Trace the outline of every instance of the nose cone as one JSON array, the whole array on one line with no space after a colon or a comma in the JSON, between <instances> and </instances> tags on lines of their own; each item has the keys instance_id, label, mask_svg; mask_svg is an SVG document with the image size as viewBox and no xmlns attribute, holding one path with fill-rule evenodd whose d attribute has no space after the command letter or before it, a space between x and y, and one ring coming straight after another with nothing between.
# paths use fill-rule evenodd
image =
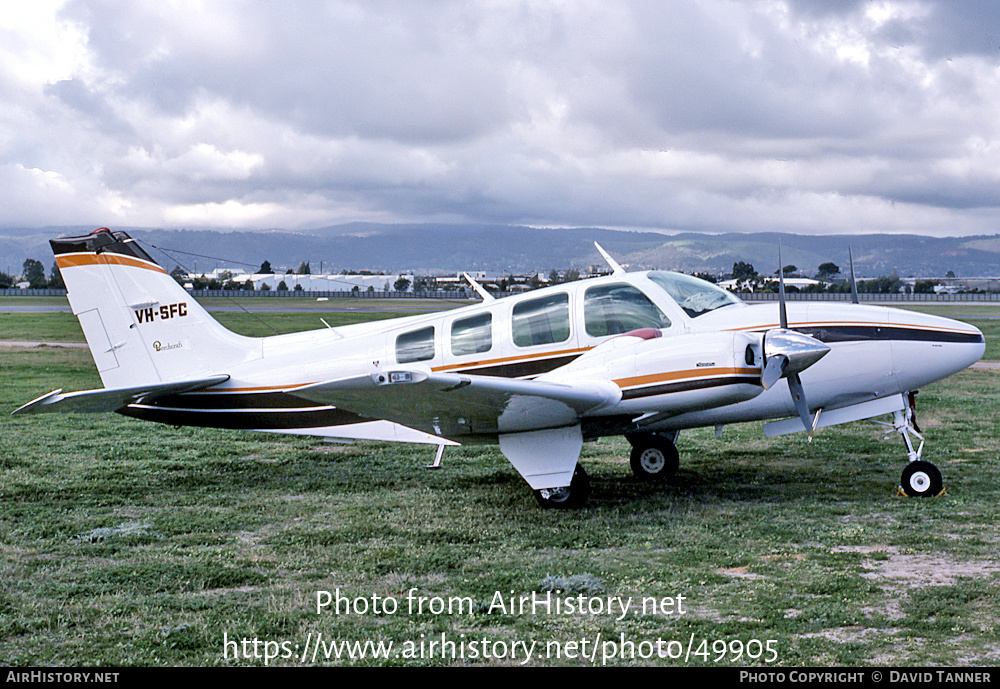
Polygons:
<instances>
[{"instance_id":1,"label":"nose cone","mask_svg":"<svg viewBox=\"0 0 1000 689\"><path fill-rule=\"evenodd\" d=\"M985 350L985 338L979 329L969 324L943 317L892 309L889 314L894 368L902 390L909 390L946 377L965 369L981 359Z\"/></svg>"},{"instance_id":2,"label":"nose cone","mask_svg":"<svg viewBox=\"0 0 1000 689\"><path fill-rule=\"evenodd\" d=\"M973 340L974 346L968 348L967 357L962 367L965 368L979 361L983 356L985 352L985 337L981 330L968 324L962 324L969 329L969 338Z\"/></svg>"}]
</instances>

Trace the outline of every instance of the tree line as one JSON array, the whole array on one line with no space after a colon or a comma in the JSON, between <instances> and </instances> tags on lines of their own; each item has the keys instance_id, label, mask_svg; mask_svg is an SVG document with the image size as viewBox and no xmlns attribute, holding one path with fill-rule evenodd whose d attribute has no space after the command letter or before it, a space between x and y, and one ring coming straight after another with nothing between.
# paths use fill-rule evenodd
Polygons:
<instances>
[{"instance_id":1,"label":"tree line","mask_svg":"<svg viewBox=\"0 0 1000 689\"><path fill-rule=\"evenodd\" d=\"M0 288L11 288L22 282L27 282L29 288L36 289L52 288L57 289L66 289L57 264L53 262L49 276L46 277L44 266L40 261L29 258L24 261L22 268L22 275L16 276L0 271Z\"/></svg>"},{"instance_id":2,"label":"tree line","mask_svg":"<svg viewBox=\"0 0 1000 689\"><path fill-rule=\"evenodd\" d=\"M889 275L867 280L856 281L858 293L932 293L939 282L931 280L917 280L912 286L906 283L894 272ZM851 293L851 280L833 281L841 272L840 267L830 261L819 265L815 278L819 283L798 287L786 285L786 291L812 293ZM737 262L733 264L732 279L737 281L736 291L778 292L778 270L772 275L759 275L751 263ZM798 274L798 268L794 264L781 267L781 273L785 278ZM954 277L950 270L948 277Z\"/></svg>"},{"instance_id":3,"label":"tree line","mask_svg":"<svg viewBox=\"0 0 1000 689\"><path fill-rule=\"evenodd\" d=\"M43 264L35 259L29 258L24 261L20 277L0 271L0 288L10 288L25 281L31 289L66 289L58 267L54 261L47 277ZM917 293L932 293L938 282L918 279L912 287L904 282L893 272L891 275L857 282L857 290L862 293L892 293L902 291ZM778 291L777 270L773 275L760 275L749 262L734 262L730 277L738 282L736 291ZM219 278L198 277L190 278L179 265L169 274L181 284L191 283L194 289L221 290L254 290L253 281L236 282L230 273L222 273ZM835 263L827 262L819 266L815 277L820 283L801 287L785 286L788 291L815 292L851 292L850 282L846 280L834 281L841 271ZM579 270L570 269L561 274L553 269L546 284L534 276L526 284L533 289L548 284L571 282L580 278ZM432 278L415 278L414 290L433 289ZM311 275L310 263L304 260L295 271L288 269L286 274ZM274 288L267 284L261 286L263 290L289 291L288 285L281 279ZM799 269L793 264L781 267L782 274L787 277L797 274ZM398 291L404 291L411 285L407 279L401 278L392 286ZM274 274L268 261L264 261L257 273ZM697 273L697 277L716 282L715 276ZM301 292L302 286L297 284L293 289ZM506 289L507 284L500 284L501 289ZM367 274L367 270L357 274Z\"/></svg>"}]
</instances>

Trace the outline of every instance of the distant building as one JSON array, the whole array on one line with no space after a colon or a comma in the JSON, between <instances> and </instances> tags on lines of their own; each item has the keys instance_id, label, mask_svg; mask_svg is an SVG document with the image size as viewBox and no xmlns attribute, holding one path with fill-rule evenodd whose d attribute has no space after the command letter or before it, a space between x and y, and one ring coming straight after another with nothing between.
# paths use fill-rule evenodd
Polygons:
<instances>
[{"instance_id":1,"label":"distant building","mask_svg":"<svg viewBox=\"0 0 1000 689\"><path fill-rule=\"evenodd\" d=\"M769 282L778 283L777 278L769 278L771 277L756 282L740 281L732 279L719 282L718 285L724 289L731 291L736 291L740 289L747 288L753 289ZM825 284L817 280L808 278L796 278L784 277L784 283L786 287L793 287L799 290L809 287Z\"/></svg>"},{"instance_id":2,"label":"distant building","mask_svg":"<svg viewBox=\"0 0 1000 689\"><path fill-rule=\"evenodd\" d=\"M228 279L242 285L251 280L255 290L260 290L263 284L267 284L270 290L276 290L280 283L284 282L289 290L295 290L298 284L305 291L352 291L357 287L359 291L396 291L394 286L400 278L406 279L409 284L406 291L411 290L414 282L413 274L364 275L358 274L298 274L294 273L252 274L222 268L200 275L188 275L186 279L191 280L197 277L222 281L228 273Z\"/></svg>"}]
</instances>

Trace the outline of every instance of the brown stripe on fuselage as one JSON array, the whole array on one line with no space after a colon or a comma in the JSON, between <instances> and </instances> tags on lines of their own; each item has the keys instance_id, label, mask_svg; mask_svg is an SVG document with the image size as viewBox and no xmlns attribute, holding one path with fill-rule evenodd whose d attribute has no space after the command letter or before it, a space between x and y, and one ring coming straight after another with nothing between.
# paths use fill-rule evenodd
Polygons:
<instances>
[{"instance_id":1,"label":"brown stripe on fuselage","mask_svg":"<svg viewBox=\"0 0 1000 689\"><path fill-rule=\"evenodd\" d=\"M814 337L824 342L838 342L884 340L982 343L984 339L982 334L958 328L945 328L908 324L888 324L859 321L836 321L830 322L819 321L793 323L789 324L789 329ZM779 327L777 324L748 326L731 329L737 331L763 332Z\"/></svg>"},{"instance_id":2,"label":"brown stripe on fuselage","mask_svg":"<svg viewBox=\"0 0 1000 689\"><path fill-rule=\"evenodd\" d=\"M622 399L627 400L653 396L733 385L760 385L759 377L743 376L727 376L703 379L696 379L625 389L622 393Z\"/></svg>"},{"instance_id":3,"label":"brown stripe on fuselage","mask_svg":"<svg viewBox=\"0 0 1000 689\"><path fill-rule=\"evenodd\" d=\"M522 377L542 374L560 367L569 363L591 349L591 347L577 348L491 359L487 359L435 367L431 370L436 372L443 371L449 371L498 377Z\"/></svg>"},{"instance_id":4,"label":"brown stripe on fuselage","mask_svg":"<svg viewBox=\"0 0 1000 689\"><path fill-rule=\"evenodd\" d=\"M705 367L705 368L666 372L614 380L623 389L622 398L624 400L738 384L760 385L760 368Z\"/></svg>"}]
</instances>

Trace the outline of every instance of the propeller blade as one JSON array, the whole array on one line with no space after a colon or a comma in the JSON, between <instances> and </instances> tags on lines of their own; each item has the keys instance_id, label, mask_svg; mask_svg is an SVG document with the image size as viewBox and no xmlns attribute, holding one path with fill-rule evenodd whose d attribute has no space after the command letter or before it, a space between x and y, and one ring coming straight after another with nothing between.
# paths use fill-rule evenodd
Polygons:
<instances>
[{"instance_id":1,"label":"propeller blade","mask_svg":"<svg viewBox=\"0 0 1000 689\"><path fill-rule=\"evenodd\" d=\"M787 377L789 389L798 414L804 425L804 429L808 432L812 432L812 420L801 381L797 373L792 373Z\"/></svg>"},{"instance_id":2,"label":"propeller blade","mask_svg":"<svg viewBox=\"0 0 1000 689\"><path fill-rule=\"evenodd\" d=\"M783 355L776 355L768 358L761 376L761 384L765 390L770 389L783 375L789 361L788 357Z\"/></svg>"}]
</instances>

